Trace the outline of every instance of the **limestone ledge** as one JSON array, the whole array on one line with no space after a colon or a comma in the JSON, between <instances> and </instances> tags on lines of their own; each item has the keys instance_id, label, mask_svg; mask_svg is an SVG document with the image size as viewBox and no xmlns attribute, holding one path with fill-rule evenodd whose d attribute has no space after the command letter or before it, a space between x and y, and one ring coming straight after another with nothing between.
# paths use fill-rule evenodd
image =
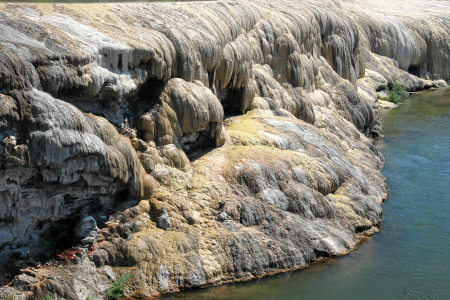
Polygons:
<instances>
[{"instance_id":1,"label":"limestone ledge","mask_svg":"<svg viewBox=\"0 0 450 300\"><path fill-rule=\"evenodd\" d=\"M0 4L0 266L6 275L0 278L0 298L13 293L19 299L55 294L60 299L100 298L113 280L128 272L132 277L126 284L125 295L140 297L169 293L191 288L239 281L302 267L323 257L345 255L367 235L373 234L381 221L381 205L388 192L381 170L384 159L369 140L380 132L377 93L396 79L408 92L445 85L450 78L449 48L449 9L439 1L307 1L247 1L93 4Z\"/></svg>"}]
</instances>

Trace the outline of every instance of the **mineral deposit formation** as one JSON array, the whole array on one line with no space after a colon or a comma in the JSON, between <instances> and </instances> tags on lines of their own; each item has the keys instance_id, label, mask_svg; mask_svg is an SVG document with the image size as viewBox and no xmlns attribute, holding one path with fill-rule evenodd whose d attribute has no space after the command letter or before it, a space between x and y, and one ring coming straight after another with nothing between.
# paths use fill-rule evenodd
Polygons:
<instances>
[{"instance_id":1,"label":"mineral deposit formation","mask_svg":"<svg viewBox=\"0 0 450 300\"><path fill-rule=\"evenodd\" d=\"M62 299L100 299L112 282L129 273L131 277L125 284L125 296L141 297L169 293L192 288L240 281L302 267L322 258L343 255L354 249L365 236L375 233L381 221L381 205L389 192L380 171L385 160L370 141L380 133L377 92L396 81L410 91L445 86L450 78L450 9L446 1L298 0L244 0L173 3L67 4L0 4L0 284L0 297L11 299L42 298L49 295Z\"/></svg>"}]
</instances>

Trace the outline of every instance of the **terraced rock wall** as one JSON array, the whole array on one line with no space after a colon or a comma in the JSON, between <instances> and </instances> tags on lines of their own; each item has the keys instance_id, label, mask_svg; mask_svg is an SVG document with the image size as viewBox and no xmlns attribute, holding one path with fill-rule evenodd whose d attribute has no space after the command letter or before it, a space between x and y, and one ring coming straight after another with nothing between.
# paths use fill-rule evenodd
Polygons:
<instances>
[{"instance_id":1,"label":"terraced rock wall","mask_svg":"<svg viewBox=\"0 0 450 300\"><path fill-rule=\"evenodd\" d=\"M63 299L83 299L102 296L112 280L126 273L132 274L124 293L137 297L174 292L195 287L246 280L268 274L304 267L314 260L348 253L366 236L375 233L381 221L381 205L388 192L381 170L384 160L370 141L380 133L377 92L396 80L409 91L442 86L450 79L449 46L449 9L440 1L306 1L248 1L226 2L86 4L0 4L0 259L4 274L0 296L37 297L54 294Z\"/></svg>"}]
</instances>

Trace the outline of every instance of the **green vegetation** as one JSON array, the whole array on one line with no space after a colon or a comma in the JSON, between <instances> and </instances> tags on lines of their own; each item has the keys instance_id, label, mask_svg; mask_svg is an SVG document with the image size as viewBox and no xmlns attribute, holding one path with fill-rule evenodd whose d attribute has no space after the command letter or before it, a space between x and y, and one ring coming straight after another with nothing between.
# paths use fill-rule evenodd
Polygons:
<instances>
[{"instance_id":1,"label":"green vegetation","mask_svg":"<svg viewBox=\"0 0 450 300\"><path fill-rule=\"evenodd\" d=\"M382 97L379 99L383 100L390 101L394 103L398 103L401 99L403 97L407 95L407 93L402 85L398 83L397 78L395 75L392 79L392 83L391 87L387 86L385 88L388 94L388 97Z\"/></svg>"},{"instance_id":2,"label":"green vegetation","mask_svg":"<svg viewBox=\"0 0 450 300\"><path fill-rule=\"evenodd\" d=\"M67 204L71 204L79 198L77 197L73 197L69 194L65 194L64 197L64 203Z\"/></svg>"},{"instance_id":3,"label":"green vegetation","mask_svg":"<svg viewBox=\"0 0 450 300\"><path fill-rule=\"evenodd\" d=\"M107 291L104 296L105 299L111 300L120 298L123 294L124 290L123 284L132 277L131 276L130 274L124 274L119 280L115 281L115 282L111 280L111 286Z\"/></svg>"},{"instance_id":4,"label":"green vegetation","mask_svg":"<svg viewBox=\"0 0 450 300\"><path fill-rule=\"evenodd\" d=\"M16 300L17 299L15 295L11 294L8 295L1 299L8 300Z\"/></svg>"},{"instance_id":5,"label":"green vegetation","mask_svg":"<svg viewBox=\"0 0 450 300\"><path fill-rule=\"evenodd\" d=\"M56 239L52 237L43 237L40 242L41 246L47 249L54 249L56 247L57 243Z\"/></svg>"},{"instance_id":6,"label":"green vegetation","mask_svg":"<svg viewBox=\"0 0 450 300\"><path fill-rule=\"evenodd\" d=\"M9 224L13 222L15 220L11 217L6 217L8 218L0 219L0 223L4 222L5 224Z\"/></svg>"},{"instance_id":7,"label":"green vegetation","mask_svg":"<svg viewBox=\"0 0 450 300\"><path fill-rule=\"evenodd\" d=\"M93 298L89 296L85 299L88 300L93 300Z\"/></svg>"},{"instance_id":8,"label":"green vegetation","mask_svg":"<svg viewBox=\"0 0 450 300\"><path fill-rule=\"evenodd\" d=\"M52 300L56 299L56 295L54 294L48 294L44 297L43 298L35 295L35 296L28 297L27 299L34 300Z\"/></svg>"}]
</instances>

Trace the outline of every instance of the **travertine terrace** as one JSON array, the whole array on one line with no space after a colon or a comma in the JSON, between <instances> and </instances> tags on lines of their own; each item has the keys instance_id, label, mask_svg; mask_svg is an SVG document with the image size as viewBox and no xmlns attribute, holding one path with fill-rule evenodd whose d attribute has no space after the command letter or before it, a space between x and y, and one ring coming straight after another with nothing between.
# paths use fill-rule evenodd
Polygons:
<instances>
[{"instance_id":1,"label":"travertine terrace","mask_svg":"<svg viewBox=\"0 0 450 300\"><path fill-rule=\"evenodd\" d=\"M302 267L322 257L344 255L356 247L363 237L375 233L381 221L382 203L388 192L381 170L384 160L370 141L380 133L377 93L396 78L408 91L445 86L450 78L450 9L445 1L336 1L310 1L306 0L258 1L236 1L177 3L58 4L0 4L0 266L9 277L1 278L0 298L12 294L19 299L55 294L59 299L100 298L113 280L128 272L132 277L126 284L125 295L140 297L174 292L184 289L251 279L256 277Z\"/></svg>"}]
</instances>

